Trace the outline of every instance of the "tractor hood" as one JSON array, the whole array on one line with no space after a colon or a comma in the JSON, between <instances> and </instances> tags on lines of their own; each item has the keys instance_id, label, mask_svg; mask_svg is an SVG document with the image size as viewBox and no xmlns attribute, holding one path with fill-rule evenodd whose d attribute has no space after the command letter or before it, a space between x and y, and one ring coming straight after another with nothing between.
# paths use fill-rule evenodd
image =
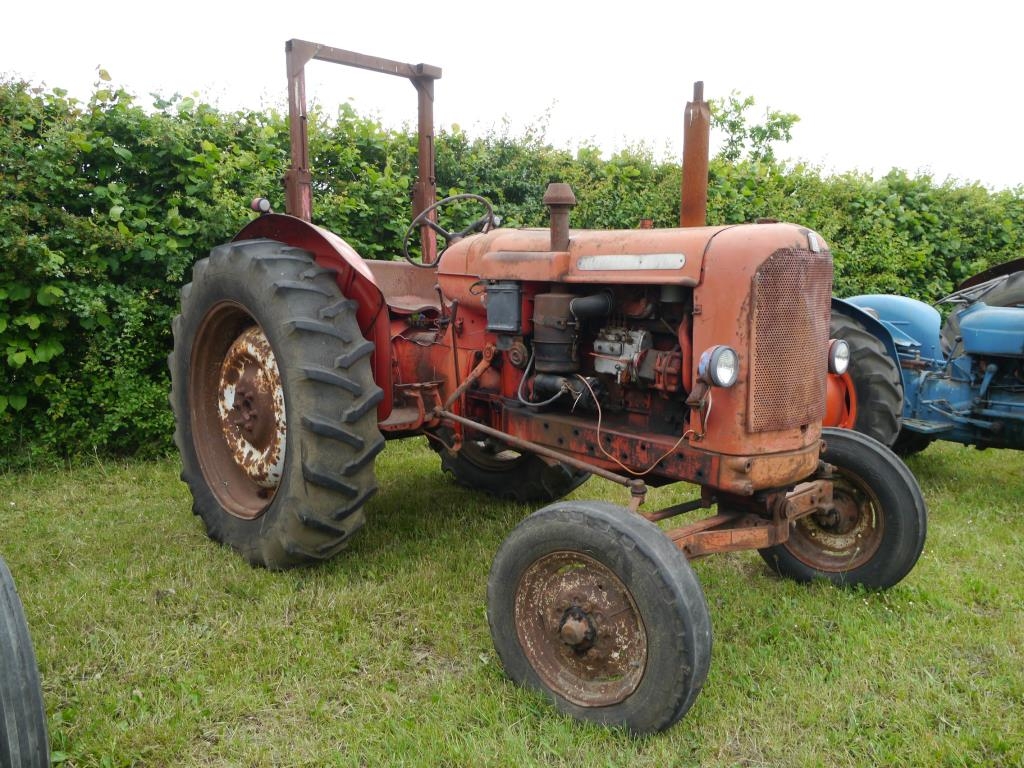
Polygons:
<instances>
[{"instance_id":1,"label":"tractor hood","mask_svg":"<svg viewBox=\"0 0 1024 768\"><path fill-rule=\"evenodd\" d=\"M975 275L963 281L957 288L958 292L1001 276L1024 272L1024 258L997 265Z\"/></svg>"},{"instance_id":2,"label":"tractor hood","mask_svg":"<svg viewBox=\"0 0 1024 768\"><path fill-rule=\"evenodd\" d=\"M968 355L1024 357L1024 308L1016 307L996 307L977 302L959 313L959 327L964 350Z\"/></svg>"},{"instance_id":3,"label":"tractor hood","mask_svg":"<svg viewBox=\"0 0 1024 768\"><path fill-rule=\"evenodd\" d=\"M453 281L470 277L476 280L507 280L573 283L651 284L697 286L701 281L705 259L712 241L726 233L732 245L759 262L779 248L826 250L827 246L819 236L803 227L774 223L760 225L600 231L571 230L566 250L551 250L549 229L499 230L466 239L453 245L441 257L438 274L443 285L446 277Z\"/></svg>"},{"instance_id":4,"label":"tractor hood","mask_svg":"<svg viewBox=\"0 0 1024 768\"><path fill-rule=\"evenodd\" d=\"M549 229L499 230L456 243L443 254L439 267L439 274L468 275L490 280L519 280L545 282L606 282L611 279L618 283L639 283L654 282L696 285L699 280L704 250L710 240L722 227L688 229L663 229L604 231L570 230L568 250L551 250Z\"/></svg>"}]
</instances>

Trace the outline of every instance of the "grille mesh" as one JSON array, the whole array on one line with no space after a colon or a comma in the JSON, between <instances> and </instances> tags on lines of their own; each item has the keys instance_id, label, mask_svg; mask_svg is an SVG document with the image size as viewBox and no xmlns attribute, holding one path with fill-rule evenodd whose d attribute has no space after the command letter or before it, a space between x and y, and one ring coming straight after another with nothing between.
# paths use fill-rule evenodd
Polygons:
<instances>
[{"instance_id":1,"label":"grille mesh","mask_svg":"<svg viewBox=\"0 0 1024 768\"><path fill-rule=\"evenodd\" d=\"M752 376L748 407L748 428L753 432L789 429L822 419L825 413L827 362L826 346L829 338L830 305L833 268L830 254L782 248L766 260L752 278L753 311Z\"/></svg>"}]
</instances>

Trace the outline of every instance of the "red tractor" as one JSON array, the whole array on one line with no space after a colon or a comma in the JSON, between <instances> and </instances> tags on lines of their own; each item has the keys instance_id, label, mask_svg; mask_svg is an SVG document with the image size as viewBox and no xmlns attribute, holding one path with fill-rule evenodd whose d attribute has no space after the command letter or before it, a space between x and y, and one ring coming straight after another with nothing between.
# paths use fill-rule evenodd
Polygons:
<instances>
[{"instance_id":1,"label":"red tractor","mask_svg":"<svg viewBox=\"0 0 1024 768\"><path fill-rule=\"evenodd\" d=\"M688 560L713 553L756 548L774 570L792 579L887 589L909 573L922 550L926 527L925 503L913 476L887 448L856 431L822 430L827 373L843 370L849 349L829 339L832 260L828 246L814 231L786 223L613 231L571 230L572 190L560 183L548 187L549 229L498 229L490 204L480 196L456 196L480 206L480 218L459 232L443 227L436 214L454 198L434 202L432 103L437 67L399 63L295 40L287 44L293 167L286 178L288 216L266 212L196 265L175 322L171 396L185 479L208 534L262 567L281 568L332 558L364 523L364 504L375 493L374 460L387 439L425 435L457 483L544 507L514 528L495 556L488 583L488 619L497 653L512 680L542 691L567 713L641 733L667 729L690 708L706 679L712 644L708 605ZM419 183L403 261L364 261L341 237L312 224L303 66L314 58L408 78L420 94ZM641 512L647 488L682 481L699 485L700 498L661 510ZM623 505L579 500L558 501L594 474L623 485ZM669 531L656 522L713 506L716 513ZM412 258L407 245L418 233L423 256Z\"/></svg>"}]
</instances>

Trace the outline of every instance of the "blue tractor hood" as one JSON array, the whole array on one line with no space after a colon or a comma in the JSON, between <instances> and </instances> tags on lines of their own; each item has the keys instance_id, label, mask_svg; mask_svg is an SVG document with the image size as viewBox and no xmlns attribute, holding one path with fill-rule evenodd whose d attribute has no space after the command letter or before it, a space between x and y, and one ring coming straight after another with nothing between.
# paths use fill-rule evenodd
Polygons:
<instances>
[{"instance_id":1,"label":"blue tractor hood","mask_svg":"<svg viewBox=\"0 0 1024 768\"><path fill-rule=\"evenodd\" d=\"M979 301L959 312L959 330L964 350L967 354L1010 357L1024 357L1024 308L1018 307L991 306Z\"/></svg>"}]
</instances>

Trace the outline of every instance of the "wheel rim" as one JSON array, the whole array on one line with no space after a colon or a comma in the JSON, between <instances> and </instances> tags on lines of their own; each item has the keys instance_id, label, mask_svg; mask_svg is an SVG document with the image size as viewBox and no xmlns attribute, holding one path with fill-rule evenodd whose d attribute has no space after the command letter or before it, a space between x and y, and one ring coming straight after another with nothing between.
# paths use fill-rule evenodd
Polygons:
<instances>
[{"instance_id":1,"label":"wheel rim","mask_svg":"<svg viewBox=\"0 0 1024 768\"><path fill-rule=\"evenodd\" d=\"M228 513L243 519L254 519L262 514L271 501L282 476L286 454L286 418L282 383L274 354L264 332L240 305L226 303L214 307L203 320L195 337L191 367L193 372L209 372L190 379L190 399L193 404L191 420L196 452L209 489Z\"/></svg>"},{"instance_id":2,"label":"wheel rim","mask_svg":"<svg viewBox=\"0 0 1024 768\"><path fill-rule=\"evenodd\" d=\"M826 413L823 425L849 429L855 428L857 414L857 406L854 386L852 378L849 373L841 374L829 374L827 378Z\"/></svg>"},{"instance_id":3,"label":"wheel rim","mask_svg":"<svg viewBox=\"0 0 1024 768\"><path fill-rule=\"evenodd\" d=\"M628 589L610 569L592 558L577 552L558 551L542 557L530 565L522 575L514 599L514 615L519 643L531 666L549 689L569 702L585 707L609 706L622 701L635 691L643 678L648 654L647 633L638 610Z\"/></svg>"},{"instance_id":4,"label":"wheel rim","mask_svg":"<svg viewBox=\"0 0 1024 768\"><path fill-rule=\"evenodd\" d=\"M798 520L785 545L794 556L808 566L823 572L847 572L863 565L872 559L882 542L884 533L884 518L879 500L864 481L855 475L844 473L833 477L833 493L834 509L829 512L812 514Z\"/></svg>"}]
</instances>

